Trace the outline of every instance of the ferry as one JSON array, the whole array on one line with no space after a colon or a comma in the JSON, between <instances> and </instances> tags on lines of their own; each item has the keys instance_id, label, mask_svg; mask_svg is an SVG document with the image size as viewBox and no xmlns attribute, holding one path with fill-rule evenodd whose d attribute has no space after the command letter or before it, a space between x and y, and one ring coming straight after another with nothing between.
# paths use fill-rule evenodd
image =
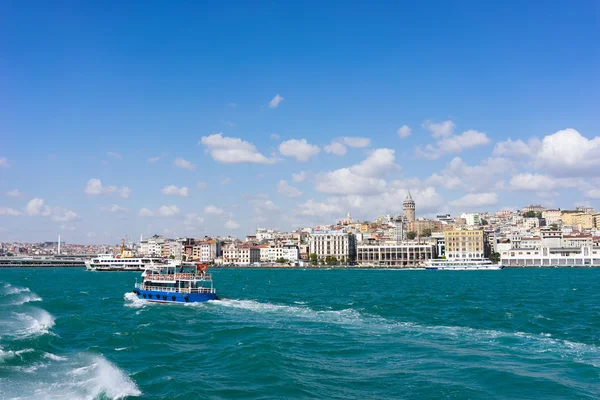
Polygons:
<instances>
[{"instance_id":1,"label":"ferry","mask_svg":"<svg viewBox=\"0 0 600 400\"><path fill-rule=\"evenodd\" d=\"M139 257L125 257L121 254L117 255L109 254L100 254L90 259L84 261L87 271L143 271L147 268L156 264L160 265L165 264L161 258Z\"/></svg>"},{"instance_id":2,"label":"ferry","mask_svg":"<svg viewBox=\"0 0 600 400\"><path fill-rule=\"evenodd\" d=\"M431 259L425 262L424 267L427 270L500 270L505 267L501 264L494 264L491 260L484 258L471 258L469 259Z\"/></svg>"},{"instance_id":3,"label":"ferry","mask_svg":"<svg viewBox=\"0 0 600 400\"><path fill-rule=\"evenodd\" d=\"M100 254L92 258L85 261L86 269L90 271L144 271L147 267L156 265L157 264L161 265L165 263L163 259L155 257L133 257L132 251L125 248L125 240L123 240L121 246L119 254L115 255L111 254Z\"/></svg>"},{"instance_id":4,"label":"ferry","mask_svg":"<svg viewBox=\"0 0 600 400\"><path fill-rule=\"evenodd\" d=\"M173 262L162 266L153 266L146 269L142 275L143 279L141 283L136 282L133 292L139 299L153 302L168 303L186 303L203 302L211 300L217 300L216 290L213 286L211 274L207 273L208 264L178 263Z\"/></svg>"}]
</instances>

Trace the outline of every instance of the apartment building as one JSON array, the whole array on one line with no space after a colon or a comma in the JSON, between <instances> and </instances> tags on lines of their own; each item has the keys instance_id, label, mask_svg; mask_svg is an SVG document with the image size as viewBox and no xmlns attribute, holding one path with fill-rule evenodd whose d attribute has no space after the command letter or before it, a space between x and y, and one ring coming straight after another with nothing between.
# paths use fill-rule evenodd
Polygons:
<instances>
[{"instance_id":1,"label":"apartment building","mask_svg":"<svg viewBox=\"0 0 600 400\"><path fill-rule=\"evenodd\" d=\"M483 229L454 229L444 231L445 247L445 256L450 259L455 258L483 258L486 254L484 243L484 233Z\"/></svg>"},{"instance_id":2,"label":"apartment building","mask_svg":"<svg viewBox=\"0 0 600 400\"><path fill-rule=\"evenodd\" d=\"M356 256L356 238L354 234L340 230L330 230L326 231L313 231L310 236L309 243L310 252L316 254L319 260L323 260L328 257L334 257L341 261L345 261L346 259L355 260Z\"/></svg>"}]
</instances>

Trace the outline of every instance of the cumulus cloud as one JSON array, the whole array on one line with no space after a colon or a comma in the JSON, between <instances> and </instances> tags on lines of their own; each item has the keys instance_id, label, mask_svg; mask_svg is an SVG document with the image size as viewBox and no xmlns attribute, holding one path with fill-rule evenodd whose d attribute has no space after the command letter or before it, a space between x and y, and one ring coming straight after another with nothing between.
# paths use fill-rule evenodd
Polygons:
<instances>
[{"instance_id":1,"label":"cumulus cloud","mask_svg":"<svg viewBox=\"0 0 600 400\"><path fill-rule=\"evenodd\" d=\"M179 168L185 169L190 171L194 171L196 167L193 163L180 157L177 157L174 161L174 165Z\"/></svg>"},{"instance_id":2,"label":"cumulus cloud","mask_svg":"<svg viewBox=\"0 0 600 400\"><path fill-rule=\"evenodd\" d=\"M131 194L131 189L125 186L120 188L114 185L108 186L103 186L101 179L93 178L88 181L84 191L86 194L96 196L94 195L111 194L117 194L124 198L128 198Z\"/></svg>"},{"instance_id":3,"label":"cumulus cloud","mask_svg":"<svg viewBox=\"0 0 600 400\"><path fill-rule=\"evenodd\" d=\"M280 180L278 184L277 185L277 190L279 194L286 197L293 198L298 197L302 195L301 191L295 187L288 184L289 183L285 180Z\"/></svg>"},{"instance_id":4,"label":"cumulus cloud","mask_svg":"<svg viewBox=\"0 0 600 400\"><path fill-rule=\"evenodd\" d=\"M485 133L474 130L468 130L459 135L445 136L438 140L435 145L428 144L424 149L417 147L416 152L417 156L428 159L437 159L446 154L455 153L459 153L467 149L468 149L489 144L491 140Z\"/></svg>"},{"instance_id":5,"label":"cumulus cloud","mask_svg":"<svg viewBox=\"0 0 600 400\"><path fill-rule=\"evenodd\" d=\"M403 139L406 138L411 135L412 129L406 125L404 125L398 129L397 132L398 136Z\"/></svg>"},{"instance_id":6,"label":"cumulus cloud","mask_svg":"<svg viewBox=\"0 0 600 400\"><path fill-rule=\"evenodd\" d=\"M292 180L295 182L301 182L305 181L307 177L307 173L305 171L301 171L301 172L292 174Z\"/></svg>"},{"instance_id":7,"label":"cumulus cloud","mask_svg":"<svg viewBox=\"0 0 600 400\"><path fill-rule=\"evenodd\" d=\"M316 202L311 199L307 201L298 205L296 209L296 214L307 217L317 217L323 219L330 218L334 216L338 216L343 214L343 210L339 205L330 203L322 202Z\"/></svg>"},{"instance_id":8,"label":"cumulus cloud","mask_svg":"<svg viewBox=\"0 0 600 400\"><path fill-rule=\"evenodd\" d=\"M427 130L431 132L434 138L442 138L447 137L452 135L454 131L455 125L453 121L449 120L439 123L434 123L428 120L423 122L422 127Z\"/></svg>"},{"instance_id":9,"label":"cumulus cloud","mask_svg":"<svg viewBox=\"0 0 600 400\"><path fill-rule=\"evenodd\" d=\"M189 213L191 214L186 214L184 220L184 225L189 226L193 226L202 225L204 222L204 218L194 213Z\"/></svg>"},{"instance_id":10,"label":"cumulus cloud","mask_svg":"<svg viewBox=\"0 0 600 400\"><path fill-rule=\"evenodd\" d=\"M517 158L530 157L536 154L542 143L536 138L532 138L526 143L520 139L514 140L510 139L510 138L503 142L498 142L495 146L493 151L493 155L497 156L501 156L509 158Z\"/></svg>"},{"instance_id":11,"label":"cumulus cloud","mask_svg":"<svg viewBox=\"0 0 600 400\"><path fill-rule=\"evenodd\" d=\"M347 151L346 147L341 143L336 141L332 141L329 145L324 146L324 148L325 152L334 154L340 156L345 155Z\"/></svg>"},{"instance_id":12,"label":"cumulus cloud","mask_svg":"<svg viewBox=\"0 0 600 400\"><path fill-rule=\"evenodd\" d=\"M78 220L79 216L73 211L60 207L51 207L45 204L44 200L40 198L34 198L29 201L25 207L23 212L12 209L4 209L6 214L15 216L26 215L32 217L49 217L51 220L59 222L68 222Z\"/></svg>"},{"instance_id":13,"label":"cumulus cloud","mask_svg":"<svg viewBox=\"0 0 600 400\"><path fill-rule=\"evenodd\" d=\"M229 164L248 163L271 164L277 162L274 157L268 158L259 152L253 144L238 138L224 137L222 133L218 133L208 136L202 137L199 143L203 145L214 160L221 163Z\"/></svg>"},{"instance_id":14,"label":"cumulus cloud","mask_svg":"<svg viewBox=\"0 0 600 400\"><path fill-rule=\"evenodd\" d=\"M269 103L269 108L277 108L279 104L280 104L285 100L284 97L283 97L278 94L277 93Z\"/></svg>"},{"instance_id":15,"label":"cumulus cloud","mask_svg":"<svg viewBox=\"0 0 600 400\"><path fill-rule=\"evenodd\" d=\"M584 194L585 197L590 199L594 199L596 200L600 199L600 189L594 188L595 189L590 189L585 191Z\"/></svg>"},{"instance_id":16,"label":"cumulus cloud","mask_svg":"<svg viewBox=\"0 0 600 400\"><path fill-rule=\"evenodd\" d=\"M154 214L150 209L146 208L141 208L138 214L139 216L148 217L153 216Z\"/></svg>"},{"instance_id":17,"label":"cumulus cloud","mask_svg":"<svg viewBox=\"0 0 600 400\"><path fill-rule=\"evenodd\" d=\"M129 210L116 204L114 204L109 207L105 207L101 209L112 213L119 213L126 212Z\"/></svg>"},{"instance_id":18,"label":"cumulus cloud","mask_svg":"<svg viewBox=\"0 0 600 400\"><path fill-rule=\"evenodd\" d=\"M43 199L39 198L34 198L28 202L25 208L27 215L32 216L49 216L51 212L50 211L50 207L46 205Z\"/></svg>"},{"instance_id":19,"label":"cumulus cloud","mask_svg":"<svg viewBox=\"0 0 600 400\"><path fill-rule=\"evenodd\" d=\"M178 215L180 211L178 207L174 205L161 205L158 211L158 215L164 217L169 217L173 216Z\"/></svg>"},{"instance_id":20,"label":"cumulus cloud","mask_svg":"<svg viewBox=\"0 0 600 400\"><path fill-rule=\"evenodd\" d=\"M12 208L0 208L0 215L15 216L20 216L24 214L20 211Z\"/></svg>"},{"instance_id":21,"label":"cumulus cloud","mask_svg":"<svg viewBox=\"0 0 600 400\"><path fill-rule=\"evenodd\" d=\"M498 201L498 197L496 193L490 192L485 193L471 193L450 202L450 205L454 207L465 208L472 208L481 207L492 206L496 205Z\"/></svg>"},{"instance_id":22,"label":"cumulus cloud","mask_svg":"<svg viewBox=\"0 0 600 400\"><path fill-rule=\"evenodd\" d=\"M161 159L160 155L155 157L149 157L147 160L147 162L151 163L155 163Z\"/></svg>"},{"instance_id":23,"label":"cumulus cloud","mask_svg":"<svg viewBox=\"0 0 600 400\"><path fill-rule=\"evenodd\" d=\"M282 155L290 157L295 157L297 161L306 162L313 156L320 152L320 148L318 146L310 144L304 139L296 140L298 139L293 139L282 142L279 146L279 150Z\"/></svg>"},{"instance_id":24,"label":"cumulus cloud","mask_svg":"<svg viewBox=\"0 0 600 400\"><path fill-rule=\"evenodd\" d=\"M225 214L225 212L223 209L213 205L207 205L204 209L204 213L208 214L221 215Z\"/></svg>"},{"instance_id":25,"label":"cumulus cloud","mask_svg":"<svg viewBox=\"0 0 600 400\"><path fill-rule=\"evenodd\" d=\"M237 222L231 219L230 219L226 221L224 225L226 229L234 230L239 228L241 226Z\"/></svg>"},{"instance_id":26,"label":"cumulus cloud","mask_svg":"<svg viewBox=\"0 0 600 400\"><path fill-rule=\"evenodd\" d=\"M353 166L323 173L317 176L316 190L323 193L336 194L375 194L383 192L386 186L386 181L381 177L395 167L395 150L383 148L372 151L365 160L360 163Z\"/></svg>"},{"instance_id":27,"label":"cumulus cloud","mask_svg":"<svg viewBox=\"0 0 600 400\"><path fill-rule=\"evenodd\" d=\"M362 137L345 137L342 139L344 144L350 147L355 148L361 148L370 146L371 142L372 141L368 138Z\"/></svg>"},{"instance_id":28,"label":"cumulus cloud","mask_svg":"<svg viewBox=\"0 0 600 400\"><path fill-rule=\"evenodd\" d=\"M600 137L589 139L583 136L576 129L565 129L544 137L539 150L534 158L534 166L539 169L543 169L552 173L558 176L572 176L580 174L597 174L597 168L600 167Z\"/></svg>"},{"instance_id":29,"label":"cumulus cloud","mask_svg":"<svg viewBox=\"0 0 600 400\"><path fill-rule=\"evenodd\" d=\"M11 197L25 197L25 194L21 192L17 189L14 189L7 192L6 191L6 196Z\"/></svg>"},{"instance_id":30,"label":"cumulus cloud","mask_svg":"<svg viewBox=\"0 0 600 400\"><path fill-rule=\"evenodd\" d=\"M6 168L10 167L10 163L9 163L7 158L5 157L0 157L0 168Z\"/></svg>"},{"instance_id":31,"label":"cumulus cloud","mask_svg":"<svg viewBox=\"0 0 600 400\"><path fill-rule=\"evenodd\" d=\"M459 157L455 157L447 164L445 169L439 173L432 174L426 181L429 184L443 187L447 189L454 189L461 188L470 191L476 191L491 187L500 178L513 171L514 167L511 161L500 157L492 158L482 161L480 165L470 166Z\"/></svg>"},{"instance_id":32,"label":"cumulus cloud","mask_svg":"<svg viewBox=\"0 0 600 400\"><path fill-rule=\"evenodd\" d=\"M172 195L176 196L187 197L189 196L189 192L188 188L184 186L180 188L174 185L168 185L161 189L161 192L166 195Z\"/></svg>"},{"instance_id":33,"label":"cumulus cloud","mask_svg":"<svg viewBox=\"0 0 600 400\"><path fill-rule=\"evenodd\" d=\"M270 136L270 137L272 140L276 140L276 141L280 140L280 136L278 134L274 133L273 132Z\"/></svg>"},{"instance_id":34,"label":"cumulus cloud","mask_svg":"<svg viewBox=\"0 0 600 400\"><path fill-rule=\"evenodd\" d=\"M511 178L509 183L511 188L515 190L532 191L547 191L551 190L556 187L556 182L552 177L545 175L539 174L523 173L515 175Z\"/></svg>"}]
</instances>

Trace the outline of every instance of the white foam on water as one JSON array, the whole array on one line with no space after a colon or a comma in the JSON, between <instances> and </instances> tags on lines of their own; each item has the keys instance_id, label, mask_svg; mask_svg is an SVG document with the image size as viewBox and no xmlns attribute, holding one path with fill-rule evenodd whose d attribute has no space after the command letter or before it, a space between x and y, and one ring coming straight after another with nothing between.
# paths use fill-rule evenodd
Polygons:
<instances>
[{"instance_id":1,"label":"white foam on water","mask_svg":"<svg viewBox=\"0 0 600 400\"><path fill-rule=\"evenodd\" d=\"M0 389L0 394L14 400L21 399L39 399L56 400L60 399L79 400L89 400L101 398L120 399L131 396L141 396L141 392L133 380L123 371L100 355L87 355L83 354L72 360L62 357L58 360L51 359L50 364L37 364L20 369L19 373L25 372L28 376L18 375L12 380L8 393L4 393Z\"/></svg>"},{"instance_id":2,"label":"white foam on water","mask_svg":"<svg viewBox=\"0 0 600 400\"><path fill-rule=\"evenodd\" d=\"M54 326L55 318L45 310L37 308L34 308L27 313L14 313L16 320L21 322L21 326L16 329L15 332L18 336L32 336L49 333L49 329Z\"/></svg>"},{"instance_id":3,"label":"white foam on water","mask_svg":"<svg viewBox=\"0 0 600 400\"><path fill-rule=\"evenodd\" d=\"M44 357L55 361L65 361L69 359L66 357L59 356L51 353L45 352L44 355Z\"/></svg>"},{"instance_id":4,"label":"white foam on water","mask_svg":"<svg viewBox=\"0 0 600 400\"><path fill-rule=\"evenodd\" d=\"M12 294L16 294L24 292L30 292L30 289L28 288L19 287L13 286L10 284L8 283L4 285L4 294L8 295Z\"/></svg>"},{"instance_id":5,"label":"white foam on water","mask_svg":"<svg viewBox=\"0 0 600 400\"><path fill-rule=\"evenodd\" d=\"M124 300L126 301L125 306L128 307L136 308L140 308L144 307L148 305L152 305L154 303L139 299L137 295L132 292L128 292L124 294Z\"/></svg>"},{"instance_id":6,"label":"white foam on water","mask_svg":"<svg viewBox=\"0 0 600 400\"><path fill-rule=\"evenodd\" d=\"M35 294L36 293L32 293L29 295L25 295L15 300L8 305L21 305L26 303L33 302L43 301L43 299Z\"/></svg>"},{"instance_id":7,"label":"white foam on water","mask_svg":"<svg viewBox=\"0 0 600 400\"><path fill-rule=\"evenodd\" d=\"M0 346L0 364L4 363L5 361L10 359L14 357L15 356L15 352L13 351L7 351L3 350Z\"/></svg>"},{"instance_id":8,"label":"white foam on water","mask_svg":"<svg viewBox=\"0 0 600 400\"><path fill-rule=\"evenodd\" d=\"M115 348L115 351L122 351L127 349L127 347L122 347L124 348Z\"/></svg>"}]
</instances>

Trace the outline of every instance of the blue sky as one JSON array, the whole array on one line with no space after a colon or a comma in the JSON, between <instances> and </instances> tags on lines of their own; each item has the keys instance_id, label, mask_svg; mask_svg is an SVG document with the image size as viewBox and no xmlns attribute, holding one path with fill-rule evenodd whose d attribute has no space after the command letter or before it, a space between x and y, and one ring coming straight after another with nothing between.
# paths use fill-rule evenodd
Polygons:
<instances>
[{"instance_id":1,"label":"blue sky","mask_svg":"<svg viewBox=\"0 0 600 400\"><path fill-rule=\"evenodd\" d=\"M350 211L355 218L372 219L382 214L399 213L408 188L417 202L417 216L432 216L439 212L490 211L536 203L567 209L581 203L600 207L600 149L599 124L600 94L599 7L595 1L530 3L514 2L384 2L297 2L213 2L188 2L170 6L163 2L12 2L0 5L0 240L53 240L59 232L70 243L116 243L122 236L232 234L240 237L258 227L292 228L336 221Z\"/></svg>"}]
</instances>

